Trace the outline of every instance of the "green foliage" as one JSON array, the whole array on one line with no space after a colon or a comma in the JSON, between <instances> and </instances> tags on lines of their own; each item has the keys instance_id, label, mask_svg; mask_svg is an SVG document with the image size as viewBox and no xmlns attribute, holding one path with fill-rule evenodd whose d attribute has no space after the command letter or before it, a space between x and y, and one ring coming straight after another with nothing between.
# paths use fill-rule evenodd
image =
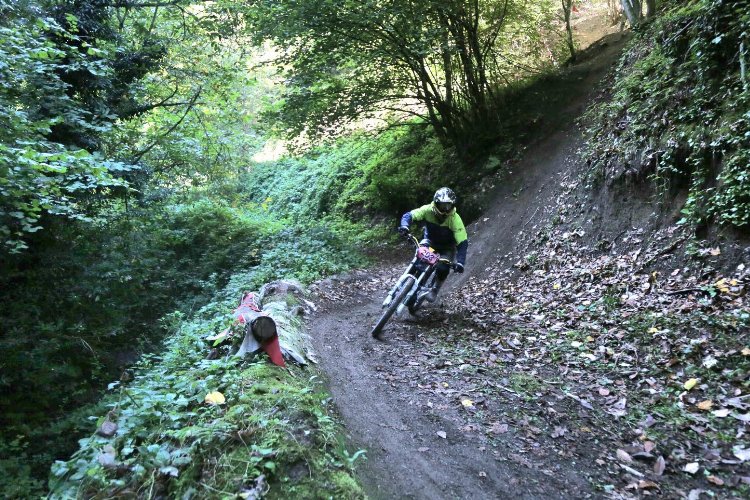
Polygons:
<instances>
[{"instance_id":1,"label":"green foliage","mask_svg":"<svg viewBox=\"0 0 750 500\"><path fill-rule=\"evenodd\" d=\"M747 172L750 143L750 89L741 72L741 46L747 46L750 29L750 16L743 1L697 0L684 5L674 6L645 29L638 32L618 67L612 100L593 110L599 122L594 132L593 145L597 156L596 167L605 170L607 177L617 176L617 167L636 171L651 169L654 180L663 192L687 183L689 191L683 221L694 224L707 220L745 228L750 222L750 183Z\"/></svg>"},{"instance_id":2,"label":"green foliage","mask_svg":"<svg viewBox=\"0 0 750 500\"><path fill-rule=\"evenodd\" d=\"M200 310L203 317L227 309L217 301L202 307L229 282L255 289L270 280L286 277L308 281L362 262L355 245L373 233L339 214L315 221L305 220L306 207L284 219L268 211L268 203L249 203L243 174L261 142L255 116L272 98L271 81L260 72L249 74L242 54L224 55L227 47L204 36L212 27L198 16L183 16L181 9L108 9L101 3L85 2L47 2L53 16L36 15L43 11L36 2L0 3L7 21L0 30L0 113L4 126L0 133L0 234L3 238L0 316L0 449L4 458L0 462L0 495L12 497L42 495L40 480L53 460L70 455L72 442L90 425L84 420L103 385L143 352L157 349L171 320ZM336 183L321 187L321 197L335 201ZM167 51L170 58L160 73L148 73ZM144 452L154 464L165 460L157 449ZM235 190L228 203L219 200L231 189Z\"/></svg>"},{"instance_id":3,"label":"green foliage","mask_svg":"<svg viewBox=\"0 0 750 500\"><path fill-rule=\"evenodd\" d=\"M168 341L163 357L147 357L137 365L133 382L111 384L106 406L119 427L116 436L110 439L94 434L79 441L80 448L69 461L59 461L54 466L50 480L51 498L68 498L94 495L158 494L173 497L225 498L252 487L255 479L263 474L270 484L272 497L317 497L324 496L362 498L362 492L350 476L351 466L361 452L350 455L337 439L338 429L326 410L327 395L320 391L319 381L294 365L285 370L270 364L264 357L249 363L236 358L204 360L207 349L204 337L224 328L231 319L230 313L242 291L252 287L250 275L238 275L191 320L176 318L172 325L175 332ZM204 403L205 394L219 390L226 398L226 406L211 406ZM303 467L310 472L290 478L289 471L292 466ZM103 454L111 457L112 465L106 466Z\"/></svg>"},{"instance_id":4,"label":"green foliage","mask_svg":"<svg viewBox=\"0 0 750 500\"><path fill-rule=\"evenodd\" d=\"M2 288L9 291L0 307L3 327L0 387L6 395L0 403L4 431L0 443L22 435L29 444L28 455L38 477L40 466L69 452L64 438L78 434L83 420L72 410L96 396L96 389L116 374L123 361L135 359L141 351L153 349L164 333L158 319L175 309L187 314L198 309L231 279L255 290L268 281L286 277L306 282L362 262L353 249L358 240L350 224L333 225L326 229L291 225L276 220L262 208L237 209L203 199L194 203L145 207L95 226L88 224L52 229L61 239L59 244L46 244L44 252L37 251L33 258L56 263L52 266L31 266L31 256L25 255L12 259L2 276ZM42 425L47 419L63 415L59 426ZM11 477L22 472L10 471ZM226 299L236 301L236 295Z\"/></svg>"},{"instance_id":5,"label":"green foliage","mask_svg":"<svg viewBox=\"0 0 750 500\"><path fill-rule=\"evenodd\" d=\"M0 306L3 328L0 346L3 352L1 388L12 393L1 401L4 424L27 426L40 418L78 405L90 396L90 384L107 377L119 358L132 358L147 343L156 341L161 330L154 324L161 315L175 309L189 309L205 302L217 287L222 285L233 270L259 263L263 238L274 229L267 221L236 213L218 204L198 203L159 214L150 211L139 218L123 218L94 229L89 225L69 225L54 232L62 237L60 243L46 245L45 251L34 256L44 262L54 262L55 266L34 266L30 256L21 256L8 261L1 278L7 299ZM31 401L24 395L36 392L40 386L57 388Z\"/></svg>"},{"instance_id":6,"label":"green foliage","mask_svg":"<svg viewBox=\"0 0 750 500\"><path fill-rule=\"evenodd\" d=\"M288 84L283 101L274 111L283 131L295 136L303 133L318 137L337 134L348 124L370 118L387 123L419 117L432 126L437 137L444 146L451 146L461 153L470 151L484 137L483 130L493 122L493 112L496 107L494 87L520 75L519 65L530 53L537 63L546 47L556 3L548 0L534 2L485 0L480 2L427 0L385 4L373 1L354 2L333 0L328 2L305 1L257 2L244 12L244 24L258 45L270 41L282 51L273 63L282 67ZM217 9L234 13L240 10L234 2L217 2Z\"/></svg>"},{"instance_id":7,"label":"green foliage","mask_svg":"<svg viewBox=\"0 0 750 500\"><path fill-rule=\"evenodd\" d=\"M350 221L363 216L385 213L392 217L424 203L440 185L452 182L460 177L460 169L449 162L449 157L430 130L423 127L412 127L384 132L375 137L356 135L337 141L332 147L317 149L303 156L286 157L276 162L261 163L254 166L243 180L244 191L250 195L250 201L259 204L265 203L271 211L300 220L326 220L331 216Z\"/></svg>"},{"instance_id":8,"label":"green foliage","mask_svg":"<svg viewBox=\"0 0 750 500\"><path fill-rule=\"evenodd\" d=\"M108 130L114 117L93 114L74 94L65 78L71 72L83 72L103 78L112 78L112 72L109 66L113 51L96 47L75 31L76 17L68 17L69 30L49 17L28 18L17 17L13 11L0 7L10 18L8 24L0 28L0 119L3 124L0 135L0 249L17 253L27 247L24 237L41 229L42 215L87 220L89 215L85 201L95 193L121 191L126 184L122 177L134 168L121 162L109 161L60 136L61 129L74 129L81 135L96 136Z\"/></svg>"},{"instance_id":9,"label":"green foliage","mask_svg":"<svg viewBox=\"0 0 750 500\"><path fill-rule=\"evenodd\" d=\"M0 494L4 498L20 498L32 494L40 494L43 489L43 481L34 478L31 465L32 461L29 456L26 450L27 444L22 436L18 436L8 442L0 441L0 473L7 474L12 474L13 480L0 483Z\"/></svg>"}]
</instances>

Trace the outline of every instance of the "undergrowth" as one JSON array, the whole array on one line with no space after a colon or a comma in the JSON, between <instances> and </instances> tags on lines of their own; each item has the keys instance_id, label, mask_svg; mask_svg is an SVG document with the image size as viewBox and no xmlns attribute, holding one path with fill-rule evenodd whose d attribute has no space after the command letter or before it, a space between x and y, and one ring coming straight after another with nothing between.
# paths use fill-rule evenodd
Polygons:
<instances>
[{"instance_id":1,"label":"undergrowth","mask_svg":"<svg viewBox=\"0 0 750 500\"><path fill-rule=\"evenodd\" d=\"M174 335L169 338L162 356L145 356L133 370L134 375L111 384L96 425L108 420L119 424L115 437L107 438L94 433L79 441L80 448L70 460L56 462L50 482L51 498L127 496L185 498L221 498L264 494L271 498L364 497L351 475L352 466L360 454L351 454L339 443L337 426L327 407L329 399L314 371L292 365L286 369L270 364L264 356L247 362L235 357L212 360L205 359L209 349L204 338L228 326L233 320L231 313L241 292L253 286L256 280L252 273L240 273L190 320L177 313L166 319ZM210 405L204 402L206 395L214 390L224 393L226 404Z\"/></svg>"},{"instance_id":2,"label":"undergrowth","mask_svg":"<svg viewBox=\"0 0 750 500\"><path fill-rule=\"evenodd\" d=\"M271 211L295 219L352 221L384 214L398 215L429 200L437 187L455 182L461 175L461 169L450 163L450 154L445 152L429 129L416 125L387 131L375 136L359 133L340 140L333 145L316 149L303 156L288 156L276 161L255 164L248 172L243 182L253 187L239 192L241 202L265 203Z\"/></svg>"},{"instance_id":3,"label":"undergrowth","mask_svg":"<svg viewBox=\"0 0 750 500\"><path fill-rule=\"evenodd\" d=\"M166 205L156 211L152 205L144 214L133 208L125 216L113 218L92 229L69 224L57 233L61 240L48 245L33 258L56 266L30 266L25 255L5 268L3 289L8 293L0 307L3 328L0 388L3 392L0 441L2 453L0 495L14 497L40 493L51 462L72 453L75 439L87 432L86 416L100 411L101 404L95 402L105 384L143 352L159 352L166 332L160 319L176 313L189 318L205 307L233 276L240 272L248 289L258 289L264 283L282 278L296 279L304 283L360 265L367 261L357 249L367 232L358 232L355 224L332 221L324 225L281 219L258 207L233 208L220 201L207 199Z\"/></svg>"},{"instance_id":4,"label":"undergrowth","mask_svg":"<svg viewBox=\"0 0 750 500\"><path fill-rule=\"evenodd\" d=\"M591 153L594 159L594 171L600 179L614 180L626 173L642 178L649 177L662 195L669 195L685 187L688 191L681 222L696 225L708 221L743 228L750 228L750 176L748 172L750 142L750 77L744 69L749 61L747 48L750 43L750 12L745 1L725 0L695 0L688 2L670 2L663 13L650 24L637 32L625 52L616 71L611 99L590 110L596 124L592 129Z\"/></svg>"}]
</instances>

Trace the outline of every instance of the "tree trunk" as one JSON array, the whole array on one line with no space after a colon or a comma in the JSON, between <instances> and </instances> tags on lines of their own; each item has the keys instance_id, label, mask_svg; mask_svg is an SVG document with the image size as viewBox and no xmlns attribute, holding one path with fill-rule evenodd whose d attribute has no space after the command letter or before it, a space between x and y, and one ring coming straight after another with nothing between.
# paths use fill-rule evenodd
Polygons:
<instances>
[{"instance_id":1,"label":"tree trunk","mask_svg":"<svg viewBox=\"0 0 750 500\"><path fill-rule=\"evenodd\" d=\"M260 342L266 341L278 334L277 333L277 328L274 319L267 315L261 312L250 311L242 314L242 315L245 320L245 329L246 335L250 333Z\"/></svg>"},{"instance_id":2,"label":"tree trunk","mask_svg":"<svg viewBox=\"0 0 750 500\"><path fill-rule=\"evenodd\" d=\"M621 0L623 11L631 26L634 27L639 25L641 20L642 2L641 0Z\"/></svg>"},{"instance_id":3,"label":"tree trunk","mask_svg":"<svg viewBox=\"0 0 750 500\"><path fill-rule=\"evenodd\" d=\"M746 61L747 51L744 41L740 43L739 53L740 73L741 81L743 85L743 89L747 92L749 88L750 90L750 85L748 84L747 73Z\"/></svg>"},{"instance_id":4,"label":"tree trunk","mask_svg":"<svg viewBox=\"0 0 750 500\"><path fill-rule=\"evenodd\" d=\"M567 35L566 40L567 45L571 55L570 60L575 61L576 57L571 24L570 23L572 7L572 0L561 0L562 2L563 13L565 22Z\"/></svg>"},{"instance_id":5,"label":"tree trunk","mask_svg":"<svg viewBox=\"0 0 750 500\"><path fill-rule=\"evenodd\" d=\"M646 18L650 18L654 16L656 12L656 0L646 0Z\"/></svg>"}]
</instances>

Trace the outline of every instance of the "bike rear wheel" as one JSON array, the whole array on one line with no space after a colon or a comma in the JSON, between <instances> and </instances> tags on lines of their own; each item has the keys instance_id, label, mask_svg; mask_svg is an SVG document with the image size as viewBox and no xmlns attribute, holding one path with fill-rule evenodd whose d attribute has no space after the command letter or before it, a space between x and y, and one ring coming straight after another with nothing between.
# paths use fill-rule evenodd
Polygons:
<instances>
[{"instance_id":1,"label":"bike rear wheel","mask_svg":"<svg viewBox=\"0 0 750 500\"><path fill-rule=\"evenodd\" d=\"M414 284L415 278L410 275L404 281L400 289L396 293L393 299L389 304L372 330L371 335L376 338L379 338L383 327L394 313Z\"/></svg>"}]
</instances>

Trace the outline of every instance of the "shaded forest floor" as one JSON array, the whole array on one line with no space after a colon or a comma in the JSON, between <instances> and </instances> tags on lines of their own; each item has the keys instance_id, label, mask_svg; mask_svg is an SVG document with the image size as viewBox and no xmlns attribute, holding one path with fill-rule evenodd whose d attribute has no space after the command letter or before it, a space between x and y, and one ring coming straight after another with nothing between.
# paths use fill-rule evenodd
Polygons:
<instances>
[{"instance_id":1,"label":"shaded forest floor","mask_svg":"<svg viewBox=\"0 0 750 500\"><path fill-rule=\"evenodd\" d=\"M368 461L359 472L369 495L375 498L558 498L663 496L668 497L746 496L750 491L750 446L746 433L749 419L750 313L746 299L748 268L723 260L720 246L694 247L690 263L679 257L689 237L666 217L654 222L641 215L653 208L648 201L630 200L605 220L591 216L595 199L587 198L578 117L597 92L597 84L616 58L622 43L617 36L594 47L595 56L575 66L581 86L565 112L569 123L529 146L523 159L486 184L490 206L470 230L469 267L442 295L442 303L411 317L393 318L386 328L384 344L367 337L380 312L380 301L411 256L407 246L381 267L321 282L313 288L318 309L310 326L337 406L354 443L367 450Z\"/></svg>"}]
</instances>

